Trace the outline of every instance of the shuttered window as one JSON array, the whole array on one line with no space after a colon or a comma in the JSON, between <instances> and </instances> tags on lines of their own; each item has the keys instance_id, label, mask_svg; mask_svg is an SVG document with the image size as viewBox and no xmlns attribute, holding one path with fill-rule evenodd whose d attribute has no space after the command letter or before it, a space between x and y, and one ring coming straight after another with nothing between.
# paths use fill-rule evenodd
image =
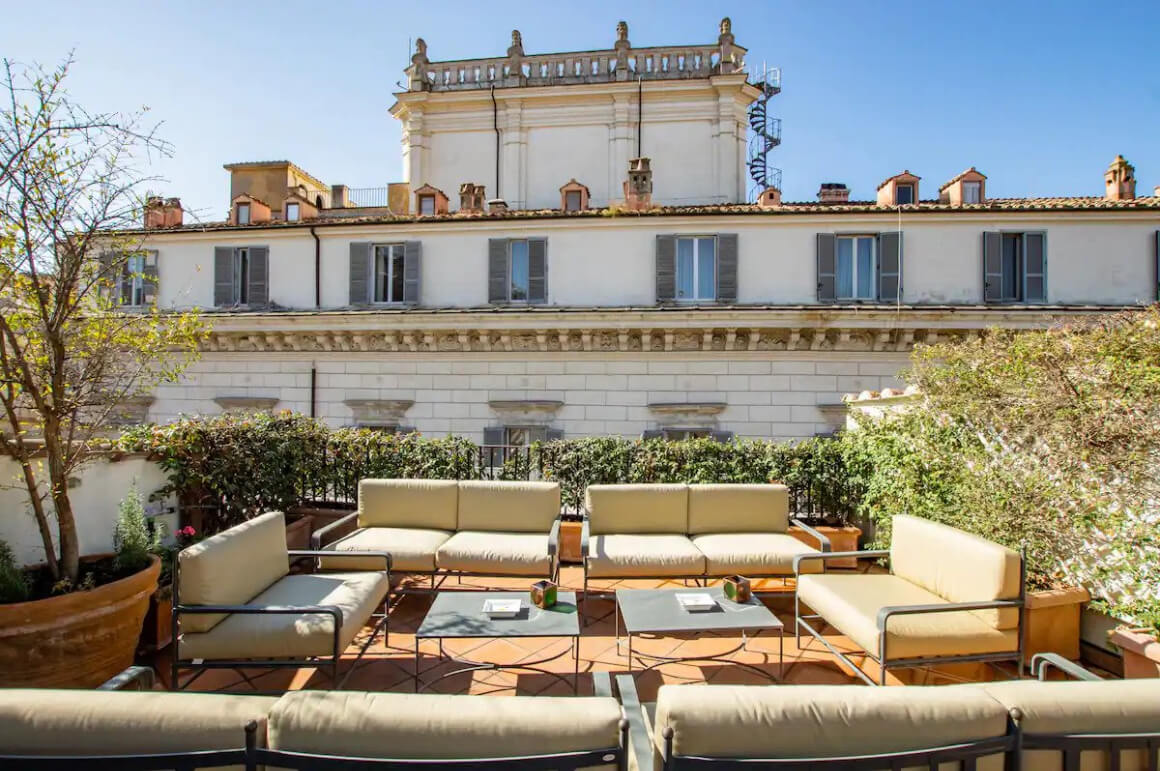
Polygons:
<instances>
[{"instance_id":1,"label":"shuttered window","mask_svg":"<svg viewBox=\"0 0 1160 771\"><path fill-rule=\"evenodd\" d=\"M374 246L374 253L375 262L374 271L374 288L373 301L379 303L401 302L403 295L404 267L404 249L403 244L386 244Z\"/></svg>"},{"instance_id":2,"label":"shuttered window","mask_svg":"<svg viewBox=\"0 0 1160 771\"><path fill-rule=\"evenodd\" d=\"M354 306L378 303L403 303L411 305L419 304L422 254L420 241L407 241L402 243L384 244L375 244L368 242L352 242L349 247L349 304Z\"/></svg>"},{"instance_id":3,"label":"shuttered window","mask_svg":"<svg viewBox=\"0 0 1160 771\"><path fill-rule=\"evenodd\" d=\"M142 307L156 302L159 282L158 255L157 251L150 251L131 254L122 262L114 296L121 307Z\"/></svg>"},{"instance_id":4,"label":"shuttered window","mask_svg":"<svg viewBox=\"0 0 1160 771\"><path fill-rule=\"evenodd\" d=\"M816 235L817 300L824 302L896 302L900 299L902 271L902 235L896 231L875 234L842 234L820 233Z\"/></svg>"},{"instance_id":5,"label":"shuttered window","mask_svg":"<svg viewBox=\"0 0 1160 771\"><path fill-rule=\"evenodd\" d=\"M710 235L686 235L658 236L656 247L656 294L658 302L710 302L733 303L737 300L738 242L736 233Z\"/></svg>"},{"instance_id":6,"label":"shuttered window","mask_svg":"<svg viewBox=\"0 0 1160 771\"><path fill-rule=\"evenodd\" d=\"M983 234L983 277L984 301L999 303L1046 302L1046 271L1047 265L1046 234L1042 232L988 232Z\"/></svg>"},{"instance_id":7,"label":"shuttered window","mask_svg":"<svg viewBox=\"0 0 1160 771\"><path fill-rule=\"evenodd\" d=\"M268 294L269 268L268 261L268 247L215 247L215 279L214 304L219 307L244 306L254 307L268 305Z\"/></svg>"},{"instance_id":8,"label":"shuttered window","mask_svg":"<svg viewBox=\"0 0 1160 771\"><path fill-rule=\"evenodd\" d=\"M488 301L492 304L524 303L538 304L547 302L547 240L542 238L516 239L502 239L489 239L488 268Z\"/></svg>"}]
</instances>

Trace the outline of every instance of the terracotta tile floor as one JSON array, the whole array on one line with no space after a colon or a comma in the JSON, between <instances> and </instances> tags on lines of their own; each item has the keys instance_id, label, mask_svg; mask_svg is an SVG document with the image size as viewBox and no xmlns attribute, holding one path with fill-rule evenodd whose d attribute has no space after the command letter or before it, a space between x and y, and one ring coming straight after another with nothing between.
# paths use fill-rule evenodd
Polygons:
<instances>
[{"instance_id":1,"label":"terracotta tile floor","mask_svg":"<svg viewBox=\"0 0 1160 771\"><path fill-rule=\"evenodd\" d=\"M421 645L420 668L428 692L486 694L571 695L573 660L568 639L475 639L445 641L444 652L476 660L511 664L564 654L539 666L564 678L533 672L489 670L461 673L432 683L433 678L463 666L438 656L437 643L428 640ZM344 686L349 690L412 692L414 688L414 634L431 603L430 595L410 594L396 599L390 614L390 646L384 649L380 635ZM801 684L855 684L859 682L818 642L804 636L800 650L794 642L792 591L778 579L761 583L762 599L785 625L783 682ZM592 671L627 672L627 648L618 649L614 631L613 599L592 598L585 609L589 619L580 639L579 693L592 693ZM651 700L661 683L698 683L765 684L771 680L747 668L734 666L728 661L665 664L636 676L642 699ZM634 638L635 652L668 656L714 655L738 645L739 636L704 635ZM305 667L297 670L248 671L262 691L332 687L326 668ZM901 672L902 680L891 673L890 683L936 683L983 679L995 674L982 665L962 665L957 669ZM777 675L778 636L768 633L749 640L747 648L729 658ZM464 578L460 584L454 577L443 583L443 590L479 590L487 588L524 591L532 583L525 579ZM194 683L192 690L251 690L234 671L212 671ZM684 587L681 581L592 581L594 589ZM583 581L580 567L564 566L561 576L561 589L578 589ZM369 630L363 631L344 657L339 676L351 665ZM847 641L836 633L826 638L840 650L852 650ZM168 676L167 662L157 660L158 671ZM865 663L867 674L877 676L873 662ZM419 587L428 579L418 579Z\"/></svg>"}]
</instances>

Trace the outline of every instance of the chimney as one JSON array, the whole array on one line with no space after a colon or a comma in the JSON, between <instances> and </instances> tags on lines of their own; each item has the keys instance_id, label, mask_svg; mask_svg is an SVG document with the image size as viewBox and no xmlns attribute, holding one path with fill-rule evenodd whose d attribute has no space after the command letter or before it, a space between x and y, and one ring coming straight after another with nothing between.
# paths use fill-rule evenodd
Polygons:
<instances>
[{"instance_id":1,"label":"chimney","mask_svg":"<svg viewBox=\"0 0 1160 771\"><path fill-rule=\"evenodd\" d=\"M347 186L342 184L336 184L331 186L330 204L330 208L335 209L342 208L346 208L350 206L349 199L349 194Z\"/></svg>"},{"instance_id":2,"label":"chimney","mask_svg":"<svg viewBox=\"0 0 1160 771\"><path fill-rule=\"evenodd\" d=\"M623 183L623 187L626 207L633 210L643 210L651 207L651 194L653 190L650 160L647 156L629 160L628 179Z\"/></svg>"},{"instance_id":3,"label":"chimney","mask_svg":"<svg viewBox=\"0 0 1160 771\"><path fill-rule=\"evenodd\" d=\"M839 203L847 203L849 200L849 191L847 187L844 183L830 182L821 183L817 196L820 203L830 204Z\"/></svg>"},{"instance_id":4,"label":"chimney","mask_svg":"<svg viewBox=\"0 0 1160 771\"><path fill-rule=\"evenodd\" d=\"M1105 200L1113 201L1122 200L1131 200L1135 198L1135 186L1134 167L1121 155L1117 155L1105 173Z\"/></svg>"},{"instance_id":5,"label":"chimney","mask_svg":"<svg viewBox=\"0 0 1160 771\"><path fill-rule=\"evenodd\" d=\"M145 229L180 227L183 223L183 210L179 198L164 198L157 196L149 196L146 201L144 212L144 225Z\"/></svg>"},{"instance_id":6,"label":"chimney","mask_svg":"<svg viewBox=\"0 0 1160 771\"><path fill-rule=\"evenodd\" d=\"M484 209L485 195L485 186L467 182L460 185L459 193L460 198L459 213L482 213Z\"/></svg>"},{"instance_id":7,"label":"chimney","mask_svg":"<svg viewBox=\"0 0 1160 771\"><path fill-rule=\"evenodd\" d=\"M488 214L502 214L508 212L508 205L504 199L497 198L487 201L488 209Z\"/></svg>"},{"instance_id":8,"label":"chimney","mask_svg":"<svg viewBox=\"0 0 1160 771\"><path fill-rule=\"evenodd\" d=\"M781 191L776 187L768 187L759 194L757 198L757 204L759 208L777 208L781 206Z\"/></svg>"}]
</instances>

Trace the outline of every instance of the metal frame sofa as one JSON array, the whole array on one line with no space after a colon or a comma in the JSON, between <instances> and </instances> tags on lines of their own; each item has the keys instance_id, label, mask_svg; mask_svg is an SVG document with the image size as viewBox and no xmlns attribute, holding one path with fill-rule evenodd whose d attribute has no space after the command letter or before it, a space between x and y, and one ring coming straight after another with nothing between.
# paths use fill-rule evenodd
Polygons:
<instances>
[{"instance_id":1,"label":"metal frame sofa","mask_svg":"<svg viewBox=\"0 0 1160 771\"><path fill-rule=\"evenodd\" d=\"M821 620L838 630L880 667L878 683L885 685L888 669L922 666L937 662L984 662L1015 661L1021 672L1024 663L1022 610L1025 602L1025 563L1021 555L1003 546L945 525L908 515L893 517L891 549L796 556L795 636L800 647L803 628L869 684L875 682L844 653L836 649L809 621ZM889 559L890 573L818 574L815 568L831 558L849 557ZM802 604L812 609L811 615L802 613Z\"/></svg>"},{"instance_id":2,"label":"metal frame sofa","mask_svg":"<svg viewBox=\"0 0 1160 771\"><path fill-rule=\"evenodd\" d=\"M752 578L793 578L795 556L819 555L830 550L828 538L789 515L788 487L774 484L619 484L589 486L586 490L581 537L581 550L584 573L584 594L587 598L589 579L666 578L705 580L737 574ZM817 538L821 551L796 539L787 531L793 523Z\"/></svg>"},{"instance_id":3,"label":"metal frame sofa","mask_svg":"<svg viewBox=\"0 0 1160 771\"><path fill-rule=\"evenodd\" d=\"M235 669L252 685L243 668L301 668L305 659L328 663L332 680L340 688L381 629L386 646L389 634L387 608L390 591L390 554L369 551L326 553L331 568L347 562L355 570L290 574L290 562L304 558L317 560L321 552L287 549L284 515L280 512L269 512L181 550L174 564L172 630L174 643L170 687L178 691L210 669ZM371 618L378 619L343 681L339 682L338 667L341 655ZM182 670L196 670L184 684L179 680Z\"/></svg>"},{"instance_id":4,"label":"metal frame sofa","mask_svg":"<svg viewBox=\"0 0 1160 771\"><path fill-rule=\"evenodd\" d=\"M560 489L557 483L544 482L393 479L362 479L359 484L357 511L313 533L312 548L332 554L364 550L390 553L395 574L430 575L432 591L437 576L460 575L557 578L559 566ZM331 557L321 559L322 567L331 567ZM335 537L355 524L355 531Z\"/></svg>"}]
</instances>

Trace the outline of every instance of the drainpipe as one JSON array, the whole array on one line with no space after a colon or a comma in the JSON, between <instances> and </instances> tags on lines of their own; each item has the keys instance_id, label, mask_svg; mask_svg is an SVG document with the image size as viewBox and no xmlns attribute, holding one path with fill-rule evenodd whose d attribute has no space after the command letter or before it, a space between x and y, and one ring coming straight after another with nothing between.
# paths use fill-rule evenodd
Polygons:
<instances>
[{"instance_id":1,"label":"drainpipe","mask_svg":"<svg viewBox=\"0 0 1160 771\"><path fill-rule=\"evenodd\" d=\"M495 198L498 199L502 198L500 191L500 153L501 149L500 136L500 131L498 127L498 109L495 94L495 86L492 85L490 91L491 99L493 106L493 127L495 134Z\"/></svg>"},{"instance_id":2,"label":"drainpipe","mask_svg":"<svg viewBox=\"0 0 1160 771\"><path fill-rule=\"evenodd\" d=\"M316 308L321 308L321 304L320 249L320 240L315 230L315 226L311 225L309 231L315 242L315 249L314 253L315 261L314 269L315 287L315 300Z\"/></svg>"},{"instance_id":3,"label":"drainpipe","mask_svg":"<svg viewBox=\"0 0 1160 771\"><path fill-rule=\"evenodd\" d=\"M312 362L310 373L310 395L309 414L311 418L316 418L317 398L317 369L315 363Z\"/></svg>"},{"instance_id":4,"label":"drainpipe","mask_svg":"<svg viewBox=\"0 0 1160 771\"><path fill-rule=\"evenodd\" d=\"M638 110L637 133L637 158L641 157L642 153L642 133L643 93L643 76L638 74Z\"/></svg>"}]
</instances>

